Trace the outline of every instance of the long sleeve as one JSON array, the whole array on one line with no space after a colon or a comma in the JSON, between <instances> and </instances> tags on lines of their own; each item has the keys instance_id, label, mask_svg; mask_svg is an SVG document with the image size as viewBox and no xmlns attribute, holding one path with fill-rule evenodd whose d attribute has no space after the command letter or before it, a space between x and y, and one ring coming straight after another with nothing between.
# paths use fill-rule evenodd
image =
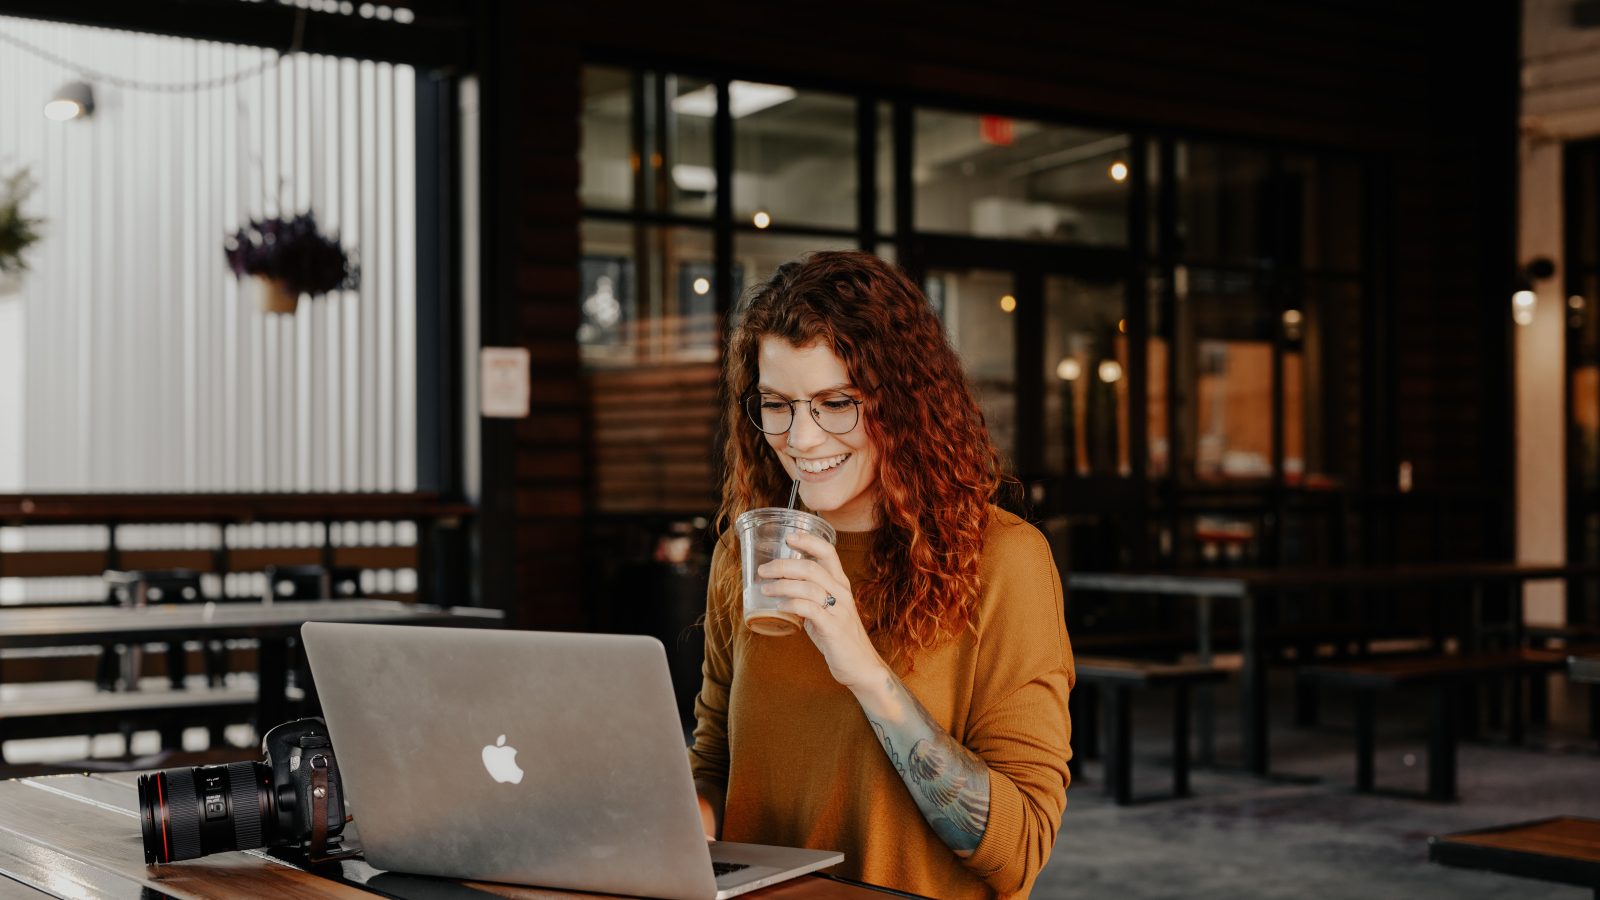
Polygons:
<instances>
[{"instance_id":1,"label":"long sleeve","mask_svg":"<svg viewBox=\"0 0 1600 900\"><path fill-rule=\"evenodd\" d=\"M732 668L731 624L726 613L732 607L718 593L727 582L723 574L726 567L737 564L734 554L719 541L711 560L707 608L704 622L705 648L701 688L695 702L696 724L693 743L689 751L692 774L696 780L710 781L726 787L729 773L728 715Z\"/></svg>"},{"instance_id":2,"label":"long sleeve","mask_svg":"<svg viewBox=\"0 0 1600 900\"><path fill-rule=\"evenodd\" d=\"M927 822L854 695L834 679L822 655L804 632L782 637L751 635L738 616L737 544L713 560L706 655L691 764L697 779L725 786L724 840L844 851L845 861L829 871L869 883L952 900L988 900L1025 895L1051 852L1065 805L1068 745L1067 696L1073 680L1059 580L1042 533L1011 514L993 509L980 562L980 598L971 629L916 658L914 666L896 674L940 727L982 759L990 774L990 807L983 838L972 856L959 858ZM841 563L853 585L865 584L870 574L873 532L843 532L838 541Z\"/></svg>"},{"instance_id":3,"label":"long sleeve","mask_svg":"<svg viewBox=\"0 0 1600 900\"><path fill-rule=\"evenodd\" d=\"M1061 823L1069 780L1070 726L1068 699L1074 680L1072 656L1065 626L1061 581L1045 539L1035 528L1019 521L991 531L996 544L985 552L985 593L973 703L964 743L990 767L990 808L984 840L964 865L999 895L1026 893L1049 857Z\"/></svg>"}]
</instances>

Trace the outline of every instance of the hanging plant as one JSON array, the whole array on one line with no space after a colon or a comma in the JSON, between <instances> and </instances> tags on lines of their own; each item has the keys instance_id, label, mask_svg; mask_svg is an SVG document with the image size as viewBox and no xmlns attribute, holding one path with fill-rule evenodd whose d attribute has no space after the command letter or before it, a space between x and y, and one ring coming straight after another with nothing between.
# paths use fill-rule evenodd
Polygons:
<instances>
[{"instance_id":1,"label":"hanging plant","mask_svg":"<svg viewBox=\"0 0 1600 900\"><path fill-rule=\"evenodd\" d=\"M318 232L313 212L308 211L287 220L277 217L251 221L225 240L225 253L229 266L237 278L254 277L259 281L261 306L264 312L294 313L301 294L317 296L333 291L358 288L360 279L358 265L337 239Z\"/></svg>"},{"instance_id":2,"label":"hanging plant","mask_svg":"<svg viewBox=\"0 0 1600 900\"><path fill-rule=\"evenodd\" d=\"M42 219L25 215L21 208L37 186L26 168L0 180L0 294L10 293L20 288L22 274L28 269L24 252L41 238L39 228L43 223Z\"/></svg>"}]
</instances>

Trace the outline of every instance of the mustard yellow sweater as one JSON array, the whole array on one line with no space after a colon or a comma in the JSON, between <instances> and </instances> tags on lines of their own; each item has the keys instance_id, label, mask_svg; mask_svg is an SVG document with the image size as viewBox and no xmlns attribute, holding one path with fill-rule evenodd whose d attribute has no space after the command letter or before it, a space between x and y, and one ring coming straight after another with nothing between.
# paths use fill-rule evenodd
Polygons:
<instances>
[{"instance_id":1,"label":"mustard yellow sweater","mask_svg":"<svg viewBox=\"0 0 1600 900\"><path fill-rule=\"evenodd\" d=\"M1052 849L1064 809L1068 780L1069 734L1068 695L1074 680L1060 578L1042 533L1015 516L993 507L981 559L981 596L972 632L916 659L913 673L896 666L907 687L952 736L983 759L990 769L990 806L986 833L972 857L960 860L930 828L874 735L854 695L833 680L819 651L803 632L782 638L758 635L716 613L740 608L737 598L708 597L706 652L691 762L695 777L726 786L723 840L839 850L847 856L833 873L938 898L1026 897ZM872 532L838 534L840 561L853 586L864 583ZM719 573L739 565L737 555L719 548L712 560L712 592L719 591Z\"/></svg>"}]
</instances>

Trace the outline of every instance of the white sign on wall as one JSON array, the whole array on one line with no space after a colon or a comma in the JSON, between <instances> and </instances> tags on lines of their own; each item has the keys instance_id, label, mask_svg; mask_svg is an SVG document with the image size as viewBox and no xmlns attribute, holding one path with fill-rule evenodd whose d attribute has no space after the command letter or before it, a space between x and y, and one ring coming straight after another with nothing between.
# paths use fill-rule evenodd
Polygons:
<instances>
[{"instance_id":1,"label":"white sign on wall","mask_svg":"<svg viewBox=\"0 0 1600 900\"><path fill-rule=\"evenodd\" d=\"M529 349L520 347L483 347L480 352L481 415L485 417L514 418L528 417L530 410L531 378L530 374L531 358Z\"/></svg>"}]
</instances>

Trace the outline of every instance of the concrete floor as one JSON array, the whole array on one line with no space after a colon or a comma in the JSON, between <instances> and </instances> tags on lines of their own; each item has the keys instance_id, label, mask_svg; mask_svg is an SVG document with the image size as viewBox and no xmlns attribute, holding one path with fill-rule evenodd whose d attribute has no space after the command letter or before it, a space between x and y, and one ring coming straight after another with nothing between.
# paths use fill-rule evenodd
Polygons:
<instances>
[{"instance_id":1,"label":"concrete floor","mask_svg":"<svg viewBox=\"0 0 1600 900\"><path fill-rule=\"evenodd\" d=\"M1272 711L1273 780L1218 768L1198 770L1192 776L1192 798L1117 806L1101 794L1102 765L1092 760L1069 792L1068 807L1055 849L1032 894L1038 900L1061 898L1297 898L1451 898L1589 900L1592 890L1428 864L1427 836L1566 814L1600 817L1600 746L1587 734L1586 690L1554 679L1550 725L1535 729L1523 747L1512 747L1490 730L1478 741L1462 743L1458 755L1459 802L1443 804L1389 794L1369 795L1354 793L1354 738L1349 703L1333 692L1324 693L1322 723L1315 728L1295 729L1290 695L1275 693ZM1379 698L1377 783L1381 791L1422 791L1426 786L1425 695L1405 692ZM1167 792L1170 784L1170 698L1162 691L1135 696L1135 794L1142 797ZM1236 690L1230 685L1218 689L1218 759L1224 765L1237 759L1237 720L1230 705Z\"/></svg>"}]
</instances>

